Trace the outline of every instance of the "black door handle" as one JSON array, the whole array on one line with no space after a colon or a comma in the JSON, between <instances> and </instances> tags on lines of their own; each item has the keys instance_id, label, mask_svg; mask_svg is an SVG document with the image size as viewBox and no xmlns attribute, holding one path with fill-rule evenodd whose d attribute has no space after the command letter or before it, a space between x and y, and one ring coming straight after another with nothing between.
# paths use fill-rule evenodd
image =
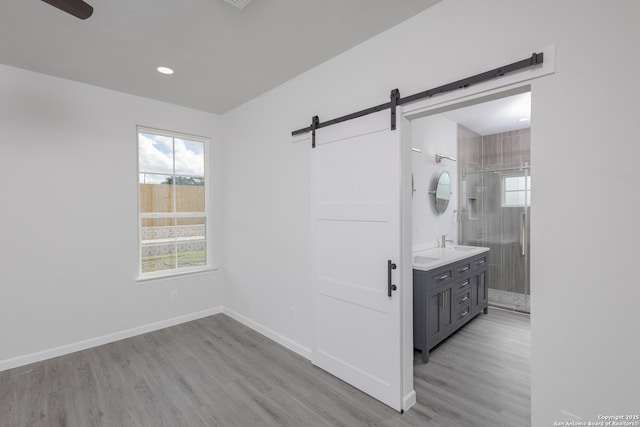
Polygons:
<instances>
[{"instance_id":1,"label":"black door handle","mask_svg":"<svg viewBox=\"0 0 640 427\"><path fill-rule=\"evenodd\" d=\"M391 260L388 260L388 297L392 297L392 291L393 291L397 290L397 286L393 284L392 283L392 270L395 270L397 267L395 263L394 262L393 264Z\"/></svg>"}]
</instances>

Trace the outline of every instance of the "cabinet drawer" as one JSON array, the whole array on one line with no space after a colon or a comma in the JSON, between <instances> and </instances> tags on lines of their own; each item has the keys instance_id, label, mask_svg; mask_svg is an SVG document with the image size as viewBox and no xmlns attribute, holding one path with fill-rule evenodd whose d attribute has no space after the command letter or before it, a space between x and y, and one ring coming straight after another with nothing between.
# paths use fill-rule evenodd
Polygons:
<instances>
[{"instance_id":1,"label":"cabinet drawer","mask_svg":"<svg viewBox=\"0 0 640 427\"><path fill-rule=\"evenodd\" d=\"M457 277L459 277L464 275L471 271L473 267L472 261L468 259L463 261L456 264L454 268L454 272Z\"/></svg>"},{"instance_id":2,"label":"cabinet drawer","mask_svg":"<svg viewBox=\"0 0 640 427\"><path fill-rule=\"evenodd\" d=\"M456 309L455 320L458 321L471 317L471 310L470 305L465 305L464 307Z\"/></svg>"},{"instance_id":3,"label":"cabinet drawer","mask_svg":"<svg viewBox=\"0 0 640 427\"><path fill-rule=\"evenodd\" d=\"M467 290L460 293L455 296L455 304L456 310L465 305L469 305L471 301L471 290L467 286Z\"/></svg>"},{"instance_id":4,"label":"cabinet drawer","mask_svg":"<svg viewBox=\"0 0 640 427\"><path fill-rule=\"evenodd\" d=\"M465 277L465 278L457 280L454 286L454 292L457 296L460 292L463 292L471 289L472 277Z\"/></svg>"},{"instance_id":5,"label":"cabinet drawer","mask_svg":"<svg viewBox=\"0 0 640 427\"><path fill-rule=\"evenodd\" d=\"M432 279L432 284L437 285L439 285L449 280L453 277L453 271L451 267L449 267L449 268L437 270L438 271L431 275Z\"/></svg>"},{"instance_id":6,"label":"cabinet drawer","mask_svg":"<svg viewBox=\"0 0 640 427\"><path fill-rule=\"evenodd\" d=\"M471 268L475 270L476 269L481 269L487 267L489 263L488 257L488 253L485 253L472 259L471 264Z\"/></svg>"}]
</instances>

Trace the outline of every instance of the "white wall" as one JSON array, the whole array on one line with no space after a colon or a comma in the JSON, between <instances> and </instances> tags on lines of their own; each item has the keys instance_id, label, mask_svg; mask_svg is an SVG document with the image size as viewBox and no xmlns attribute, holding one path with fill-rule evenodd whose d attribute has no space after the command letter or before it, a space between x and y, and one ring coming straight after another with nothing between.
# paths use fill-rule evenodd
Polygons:
<instances>
[{"instance_id":1,"label":"white wall","mask_svg":"<svg viewBox=\"0 0 640 427\"><path fill-rule=\"evenodd\" d=\"M282 338L291 342L280 342L308 357L311 337L310 239L310 204L309 143L292 144L290 135L292 123L290 113L294 105L286 106L271 100L268 93L237 111L223 116L225 181L225 270L226 274L225 303L230 310L249 319L251 324L275 339ZM297 124L305 124L301 117ZM295 97L287 95L296 102Z\"/></svg>"},{"instance_id":2,"label":"white wall","mask_svg":"<svg viewBox=\"0 0 640 427\"><path fill-rule=\"evenodd\" d=\"M241 106L220 119L216 116L0 65L0 187L1 201L0 285L2 306L0 312L0 362L223 305L304 354L311 344L311 306L309 208L309 143L291 143L290 131L307 125L316 113L324 120L383 102L394 87L407 95L514 61L553 43L556 47L556 74L532 82L532 163L536 169L532 229L532 386L533 426L547 426L571 412L591 421L599 414L638 413L640 373L636 366L640 335L636 316L640 290L634 267L640 230L637 226L634 196L639 178L636 120L640 58L634 54L639 37L640 2L620 0L614 3L578 1L446 0L403 24ZM214 208L217 259L224 257L225 283L221 271L143 284L136 283L136 124L213 137ZM171 304L168 293L179 289L180 299ZM85 231L98 222L104 226L92 234ZM614 170L615 186L603 174ZM602 203L604 193L616 204Z\"/></svg>"},{"instance_id":3,"label":"white wall","mask_svg":"<svg viewBox=\"0 0 640 427\"><path fill-rule=\"evenodd\" d=\"M225 115L224 124L226 247L228 283L225 296L226 304L264 327L308 348L311 341L311 288L309 266L309 143L291 144L290 131L308 125L315 114L324 120L386 101L390 90L397 87L405 96L511 62L551 44L556 44L556 73L532 83L532 163L537 168L532 223L532 401L534 426L546 426L565 416L563 410L592 420L599 414L638 412L640 372L636 365L640 339L636 313L640 292L634 267L640 235L633 202L639 177L636 117L640 87L633 82L640 73L640 57L634 54L640 34L640 3L634 0L622 0L612 3L578 1L446 0L403 24L298 77ZM616 181L613 187L603 173L614 170ZM602 203L604 193L617 204ZM290 307L295 308L295 321L290 318Z\"/></svg>"},{"instance_id":4,"label":"white wall","mask_svg":"<svg viewBox=\"0 0 640 427\"><path fill-rule=\"evenodd\" d=\"M222 234L220 205L222 176L218 116L0 65L0 192L1 196L0 285L0 367L4 368L68 350L78 343L200 312L222 305L221 270L187 277L139 283L135 281L137 273L137 147L136 124L211 137L211 165L214 202L214 250L217 261L222 262ZM170 302L170 290L178 290L178 301Z\"/></svg>"},{"instance_id":5,"label":"white wall","mask_svg":"<svg viewBox=\"0 0 640 427\"><path fill-rule=\"evenodd\" d=\"M457 163L447 160L437 163L435 159L436 153L451 157L457 158L457 123L442 115L432 115L411 121L412 147L420 149L422 153L412 152L413 173L415 190L412 201L413 217L413 245L426 245L433 247L438 241L441 235L446 234L448 239L458 243L458 228L457 217L459 188L457 168ZM435 211L434 194L429 194L430 190L435 190L438 178L443 171L448 171L451 178L452 190L451 198L448 206L444 213L440 214Z\"/></svg>"}]
</instances>

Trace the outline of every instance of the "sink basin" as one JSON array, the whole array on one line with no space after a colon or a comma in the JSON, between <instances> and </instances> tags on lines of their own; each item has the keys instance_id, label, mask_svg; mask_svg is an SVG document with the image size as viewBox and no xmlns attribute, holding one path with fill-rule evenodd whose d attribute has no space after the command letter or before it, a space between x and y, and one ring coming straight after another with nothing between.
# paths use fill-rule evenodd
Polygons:
<instances>
[{"instance_id":1,"label":"sink basin","mask_svg":"<svg viewBox=\"0 0 640 427\"><path fill-rule=\"evenodd\" d=\"M477 249L477 247L469 246L454 246L451 248L457 251L469 251Z\"/></svg>"},{"instance_id":2,"label":"sink basin","mask_svg":"<svg viewBox=\"0 0 640 427\"><path fill-rule=\"evenodd\" d=\"M439 260L439 258L428 257L422 256L415 256L414 259L414 263L418 263L422 264Z\"/></svg>"},{"instance_id":3,"label":"sink basin","mask_svg":"<svg viewBox=\"0 0 640 427\"><path fill-rule=\"evenodd\" d=\"M440 266L444 265L476 255L477 255L490 249L489 248L460 245L452 245L444 248L438 247L419 250L413 252L413 259L414 269L425 271L429 271Z\"/></svg>"}]
</instances>

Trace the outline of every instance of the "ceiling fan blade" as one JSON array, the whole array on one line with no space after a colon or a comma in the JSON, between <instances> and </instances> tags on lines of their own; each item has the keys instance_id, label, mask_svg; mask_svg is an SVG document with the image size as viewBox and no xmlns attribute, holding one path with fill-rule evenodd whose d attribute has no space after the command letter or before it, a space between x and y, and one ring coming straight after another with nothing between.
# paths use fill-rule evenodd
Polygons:
<instances>
[{"instance_id":1,"label":"ceiling fan blade","mask_svg":"<svg viewBox=\"0 0 640 427\"><path fill-rule=\"evenodd\" d=\"M93 7L82 0L41 0L78 18L83 19L87 19L92 15L93 11Z\"/></svg>"}]
</instances>

